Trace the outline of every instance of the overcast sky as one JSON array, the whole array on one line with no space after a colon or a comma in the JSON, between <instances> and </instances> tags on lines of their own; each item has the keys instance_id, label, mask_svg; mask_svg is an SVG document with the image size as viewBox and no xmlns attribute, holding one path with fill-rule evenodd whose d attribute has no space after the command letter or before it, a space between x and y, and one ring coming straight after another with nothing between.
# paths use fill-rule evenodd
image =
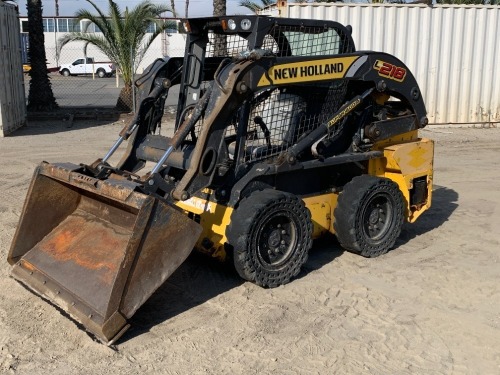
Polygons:
<instances>
[{"instance_id":1,"label":"overcast sky","mask_svg":"<svg viewBox=\"0 0 500 375\"><path fill-rule=\"evenodd\" d=\"M213 0L189 0L189 11L188 15L192 17L209 16L213 14ZM73 16L76 10L83 8L93 9L85 0L59 0L59 16ZM248 9L237 6L241 0L226 0L227 4L227 14L249 14ZM43 16L49 17L55 15L55 0L43 0ZM177 14L182 17L185 15L185 1L181 0L175 0ZM131 7L135 6L140 0L116 0L123 10L126 6ZM27 13L26 8L26 0L18 0L20 15L24 17ZM99 8L107 12L108 4L108 0L93 0ZM154 3L170 5L170 0L162 2L156 0L152 0Z\"/></svg>"}]
</instances>

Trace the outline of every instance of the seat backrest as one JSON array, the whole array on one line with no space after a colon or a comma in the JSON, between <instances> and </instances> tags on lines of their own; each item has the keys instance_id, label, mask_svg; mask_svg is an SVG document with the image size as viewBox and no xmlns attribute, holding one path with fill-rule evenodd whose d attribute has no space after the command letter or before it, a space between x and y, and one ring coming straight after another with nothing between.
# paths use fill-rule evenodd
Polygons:
<instances>
[{"instance_id":1,"label":"seat backrest","mask_svg":"<svg viewBox=\"0 0 500 375\"><path fill-rule=\"evenodd\" d=\"M292 144L297 138L297 132L301 120L306 110L306 103L301 96L284 92L275 91L264 106L261 116L270 133L271 145L279 145L283 144L288 145Z\"/></svg>"}]
</instances>

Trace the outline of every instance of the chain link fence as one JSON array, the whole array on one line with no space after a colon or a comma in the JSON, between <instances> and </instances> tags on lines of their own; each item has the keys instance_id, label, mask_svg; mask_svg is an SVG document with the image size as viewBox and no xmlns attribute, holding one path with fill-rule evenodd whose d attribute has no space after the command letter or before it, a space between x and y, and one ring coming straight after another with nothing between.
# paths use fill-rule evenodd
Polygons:
<instances>
[{"instance_id":1,"label":"chain link fence","mask_svg":"<svg viewBox=\"0 0 500 375\"><path fill-rule=\"evenodd\" d=\"M87 48L83 42L71 42L58 51L57 42L62 34L54 32L45 32L45 48L47 65L54 95L59 106L63 108L110 109L115 107L120 92L124 85L118 68L110 59L94 46L88 44ZM135 68L137 78L156 58L165 58L184 55L185 35L177 33L172 34L164 33L157 37L146 53L141 63ZM29 65L25 49L30 47L26 43L22 43L23 53L23 64L26 98L28 97L30 77L28 73ZM21 38L25 41L28 34L22 34Z\"/></svg>"}]
</instances>

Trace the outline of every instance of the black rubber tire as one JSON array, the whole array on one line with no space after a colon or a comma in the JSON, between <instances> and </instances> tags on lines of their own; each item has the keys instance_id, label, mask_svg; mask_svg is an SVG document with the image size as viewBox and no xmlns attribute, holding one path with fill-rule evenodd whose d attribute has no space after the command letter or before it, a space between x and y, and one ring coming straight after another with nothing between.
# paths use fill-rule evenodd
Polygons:
<instances>
[{"instance_id":1,"label":"black rubber tire","mask_svg":"<svg viewBox=\"0 0 500 375\"><path fill-rule=\"evenodd\" d=\"M312 246L312 224L310 212L299 198L289 193L268 189L251 193L248 197L242 199L239 205L232 214L231 221L227 231L227 239L234 249L234 264L237 272L244 279L253 282L259 286L273 288L287 283L300 272L301 267L307 260L309 250Z\"/></svg>"},{"instance_id":2,"label":"black rubber tire","mask_svg":"<svg viewBox=\"0 0 500 375\"><path fill-rule=\"evenodd\" d=\"M65 77L69 77L70 75L70 71L67 69L63 69L65 70L62 70L61 74Z\"/></svg>"},{"instance_id":3,"label":"black rubber tire","mask_svg":"<svg viewBox=\"0 0 500 375\"><path fill-rule=\"evenodd\" d=\"M98 77L100 78L104 78L106 77L106 73L104 69L98 69L97 72L96 71Z\"/></svg>"},{"instance_id":4,"label":"black rubber tire","mask_svg":"<svg viewBox=\"0 0 500 375\"><path fill-rule=\"evenodd\" d=\"M400 233L404 219L405 203L403 196L398 186L389 179L367 175L363 175L354 178L346 184L338 199L337 205L334 211L334 228L338 239L342 247L365 257L375 257L387 253L393 246Z\"/></svg>"}]
</instances>

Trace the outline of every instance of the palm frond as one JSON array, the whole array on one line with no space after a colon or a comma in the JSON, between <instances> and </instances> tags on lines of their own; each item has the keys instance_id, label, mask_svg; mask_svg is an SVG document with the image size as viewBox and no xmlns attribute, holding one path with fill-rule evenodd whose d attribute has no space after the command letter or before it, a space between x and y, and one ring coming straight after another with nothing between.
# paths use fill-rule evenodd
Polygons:
<instances>
[{"instance_id":1,"label":"palm frond","mask_svg":"<svg viewBox=\"0 0 500 375\"><path fill-rule=\"evenodd\" d=\"M107 15L91 0L85 0L94 7L95 13L82 9L76 12L75 17L79 20L86 20L98 27L101 33L88 33L88 24L83 31L66 34L59 39L59 50L72 41L82 41L94 45L119 66L125 83L130 85L132 81L135 67L139 65L148 49L155 38L168 27L172 27L172 23L161 20L161 15L166 12L171 12L171 7L153 4L150 0L146 0L138 4L130 10L127 7L123 13L118 5L112 0L108 0L109 9ZM148 36L148 29L151 24L156 24L156 31Z\"/></svg>"},{"instance_id":2,"label":"palm frond","mask_svg":"<svg viewBox=\"0 0 500 375\"><path fill-rule=\"evenodd\" d=\"M261 6L255 2L254 2L250 0L243 0L239 2L239 6L244 7L250 10L255 13L262 10L263 8L263 6Z\"/></svg>"}]
</instances>

